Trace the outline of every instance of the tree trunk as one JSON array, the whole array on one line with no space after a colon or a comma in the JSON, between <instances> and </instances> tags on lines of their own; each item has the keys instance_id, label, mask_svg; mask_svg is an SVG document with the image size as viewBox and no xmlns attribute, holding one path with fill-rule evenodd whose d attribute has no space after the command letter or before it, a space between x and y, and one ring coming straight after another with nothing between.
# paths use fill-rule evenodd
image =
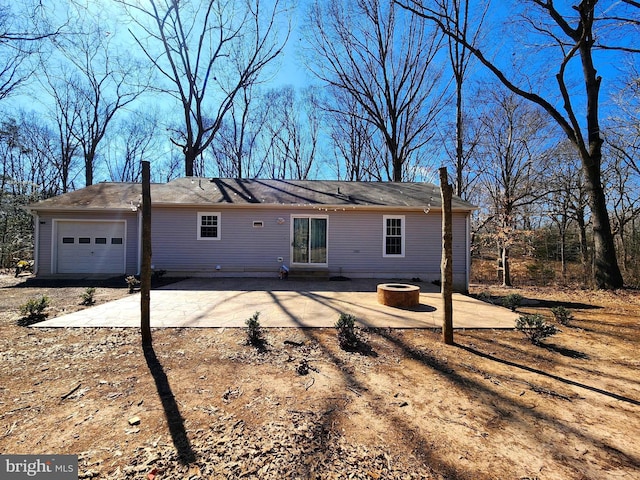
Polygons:
<instances>
[{"instance_id":1,"label":"tree trunk","mask_svg":"<svg viewBox=\"0 0 640 480\"><path fill-rule=\"evenodd\" d=\"M453 289L452 280L452 261L453 257L452 238L452 216L451 205L453 189L448 182L447 167L443 167L439 169L440 175L442 206L442 250L441 273L441 291L443 303L443 327L442 334L444 343L450 345L454 344L453 327L452 293Z\"/></svg>"},{"instance_id":2,"label":"tree trunk","mask_svg":"<svg viewBox=\"0 0 640 480\"><path fill-rule=\"evenodd\" d=\"M462 87L461 80L457 80L456 83L456 195L462 198L464 193L463 180L463 173L464 161L463 157L464 153L463 148L463 118L462 95Z\"/></svg>"},{"instance_id":3,"label":"tree trunk","mask_svg":"<svg viewBox=\"0 0 640 480\"><path fill-rule=\"evenodd\" d=\"M142 161L142 253L141 276L141 337L143 347L150 347L152 342L150 323L150 300L151 278L151 206L150 183L150 165L148 161Z\"/></svg>"},{"instance_id":4,"label":"tree trunk","mask_svg":"<svg viewBox=\"0 0 640 480\"><path fill-rule=\"evenodd\" d=\"M600 164L601 160L600 147L596 146L590 162L583 164L585 173L589 204L592 215L592 226L594 241L594 278L597 289L615 289L623 287L623 279L617 261L613 236L608 213L604 191L601 183Z\"/></svg>"},{"instance_id":5,"label":"tree trunk","mask_svg":"<svg viewBox=\"0 0 640 480\"><path fill-rule=\"evenodd\" d=\"M94 177L93 173L93 167L94 159L93 155L86 155L85 158L85 186L88 186L93 185L93 181Z\"/></svg>"},{"instance_id":6,"label":"tree trunk","mask_svg":"<svg viewBox=\"0 0 640 480\"><path fill-rule=\"evenodd\" d=\"M500 249L500 254L502 266L502 286L507 287L511 287L512 285L510 274L509 248L503 245Z\"/></svg>"},{"instance_id":7,"label":"tree trunk","mask_svg":"<svg viewBox=\"0 0 640 480\"><path fill-rule=\"evenodd\" d=\"M185 177L193 177L194 173L194 167L195 159L196 155L194 155L192 149L186 148L184 153L185 155Z\"/></svg>"}]
</instances>

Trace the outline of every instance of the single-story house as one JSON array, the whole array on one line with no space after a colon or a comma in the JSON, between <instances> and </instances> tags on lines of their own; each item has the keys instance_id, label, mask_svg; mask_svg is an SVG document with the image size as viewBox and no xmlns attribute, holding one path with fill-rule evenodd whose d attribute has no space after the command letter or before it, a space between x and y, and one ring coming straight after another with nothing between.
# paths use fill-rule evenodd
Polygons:
<instances>
[{"instance_id":1,"label":"single-story house","mask_svg":"<svg viewBox=\"0 0 640 480\"><path fill-rule=\"evenodd\" d=\"M284 267L293 276L300 273L357 278L419 278L426 282L440 279L441 247L441 199L439 187L428 183L410 183L204 178L189 177L151 186L152 212L152 267L171 276L277 276ZM100 183L29 205L35 224L34 272L41 277L105 274L124 275L139 274L141 262L142 187L140 183ZM453 200L454 285L457 290L467 290L470 260L470 215L475 207L455 196Z\"/></svg>"}]
</instances>

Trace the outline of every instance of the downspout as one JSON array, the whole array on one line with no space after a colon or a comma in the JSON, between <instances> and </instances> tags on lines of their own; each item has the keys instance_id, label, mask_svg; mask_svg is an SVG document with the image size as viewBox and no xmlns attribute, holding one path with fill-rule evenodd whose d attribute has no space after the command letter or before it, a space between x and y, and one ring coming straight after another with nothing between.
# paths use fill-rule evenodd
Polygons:
<instances>
[{"instance_id":1,"label":"downspout","mask_svg":"<svg viewBox=\"0 0 640 480\"><path fill-rule=\"evenodd\" d=\"M37 276L38 271L39 261L39 251L40 243L39 239L40 235L40 226L39 228L40 223L38 214L34 212L33 214L34 224L34 248L33 257L34 259L33 274Z\"/></svg>"},{"instance_id":2,"label":"downspout","mask_svg":"<svg viewBox=\"0 0 640 480\"><path fill-rule=\"evenodd\" d=\"M465 227L466 233L466 241L465 239L466 245L465 253L466 259L466 290L467 294L469 291L470 277L471 257L470 224L470 219L471 215L469 211L466 216L466 222Z\"/></svg>"},{"instance_id":3,"label":"downspout","mask_svg":"<svg viewBox=\"0 0 640 480\"><path fill-rule=\"evenodd\" d=\"M138 222L137 235L138 239L137 252L137 270L136 275L140 275L141 271L142 253L142 214L141 209L138 208L137 211Z\"/></svg>"}]
</instances>

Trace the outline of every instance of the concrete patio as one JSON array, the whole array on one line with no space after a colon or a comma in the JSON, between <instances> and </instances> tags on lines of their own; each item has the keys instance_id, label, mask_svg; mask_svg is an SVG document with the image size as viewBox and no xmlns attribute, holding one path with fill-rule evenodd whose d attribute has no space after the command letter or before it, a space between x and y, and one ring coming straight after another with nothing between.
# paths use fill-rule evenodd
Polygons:
<instances>
[{"instance_id":1,"label":"concrete patio","mask_svg":"<svg viewBox=\"0 0 640 480\"><path fill-rule=\"evenodd\" d=\"M244 327L246 320L256 312L260 312L260 322L263 327L333 327L341 312L356 315L361 326L401 328L437 328L442 326L441 299L438 287L424 283L414 283L421 287L419 307L409 309L402 309L381 305L377 301L376 287L380 280L320 281L309 281L250 278L191 278L151 291L151 327ZM124 298L38 323L34 327L140 327L140 294L133 294ZM453 294L454 328L513 328L517 315L505 308L492 305L461 294Z\"/></svg>"}]
</instances>

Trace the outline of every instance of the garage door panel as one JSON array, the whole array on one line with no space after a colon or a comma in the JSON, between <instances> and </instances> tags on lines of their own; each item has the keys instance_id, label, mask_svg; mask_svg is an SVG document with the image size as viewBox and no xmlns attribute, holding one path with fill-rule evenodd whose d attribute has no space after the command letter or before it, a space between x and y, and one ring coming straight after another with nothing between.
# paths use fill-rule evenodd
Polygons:
<instances>
[{"instance_id":1,"label":"garage door panel","mask_svg":"<svg viewBox=\"0 0 640 480\"><path fill-rule=\"evenodd\" d=\"M57 239L57 273L112 273L119 274L124 273L125 244L124 240L125 232L125 222L106 222L60 221L58 225Z\"/></svg>"}]
</instances>

